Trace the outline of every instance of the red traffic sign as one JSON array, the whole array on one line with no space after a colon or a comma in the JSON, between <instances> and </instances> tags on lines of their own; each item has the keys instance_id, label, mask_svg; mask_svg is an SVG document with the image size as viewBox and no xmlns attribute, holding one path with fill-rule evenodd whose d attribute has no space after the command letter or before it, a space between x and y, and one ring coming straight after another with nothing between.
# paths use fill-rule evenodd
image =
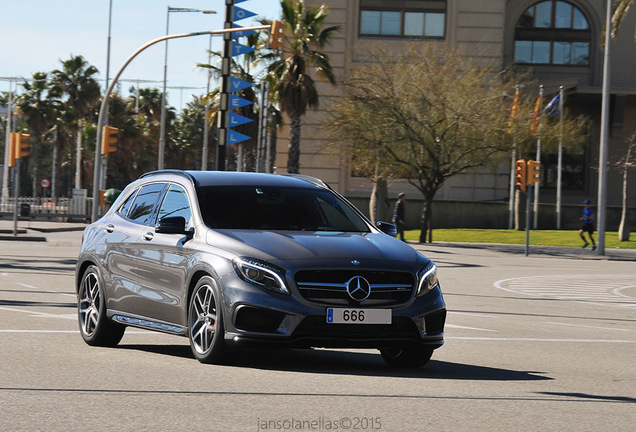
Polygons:
<instances>
[{"instance_id":1,"label":"red traffic sign","mask_svg":"<svg viewBox=\"0 0 636 432\"><path fill-rule=\"evenodd\" d=\"M50 180L45 178L41 180L41 187L46 189L50 187Z\"/></svg>"}]
</instances>

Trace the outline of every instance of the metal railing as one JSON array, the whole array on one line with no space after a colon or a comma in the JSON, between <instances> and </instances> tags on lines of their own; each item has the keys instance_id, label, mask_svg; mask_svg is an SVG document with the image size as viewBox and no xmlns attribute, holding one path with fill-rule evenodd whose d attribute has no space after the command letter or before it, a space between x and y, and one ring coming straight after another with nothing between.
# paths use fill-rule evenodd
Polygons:
<instances>
[{"instance_id":1,"label":"metal railing","mask_svg":"<svg viewBox=\"0 0 636 432\"><path fill-rule=\"evenodd\" d=\"M90 211L92 204L92 198L76 199L63 197L55 198L29 197L18 197L17 204L18 218L23 219L49 220L62 218L81 221L90 219ZM16 201L13 196L0 203L0 219L12 219L16 208Z\"/></svg>"}]
</instances>

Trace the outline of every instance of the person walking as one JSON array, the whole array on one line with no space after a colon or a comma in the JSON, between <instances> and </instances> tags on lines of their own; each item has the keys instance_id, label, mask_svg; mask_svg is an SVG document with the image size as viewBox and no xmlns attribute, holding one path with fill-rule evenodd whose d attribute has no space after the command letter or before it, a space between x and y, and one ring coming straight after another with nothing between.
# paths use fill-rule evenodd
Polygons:
<instances>
[{"instance_id":1,"label":"person walking","mask_svg":"<svg viewBox=\"0 0 636 432\"><path fill-rule=\"evenodd\" d=\"M394 210L392 221L394 225L396 225L398 235L402 241L406 241L404 236L405 216L405 206L404 202L406 198L404 193L399 193L398 198L395 205Z\"/></svg>"},{"instance_id":2,"label":"person walking","mask_svg":"<svg viewBox=\"0 0 636 432\"><path fill-rule=\"evenodd\" d=\"M579 234L584 243L583 248L586 248L589 244L584 235L587 231L589 239L592 244L592 250L596 250L596 244L593 236L594 232L594 227L593 222L595 218L594 211L590 208L591 202L590 200L585 200L584 203L583 215L579 218L582 222L581 228L579 230Z\"/></svg>"}]
</instances>

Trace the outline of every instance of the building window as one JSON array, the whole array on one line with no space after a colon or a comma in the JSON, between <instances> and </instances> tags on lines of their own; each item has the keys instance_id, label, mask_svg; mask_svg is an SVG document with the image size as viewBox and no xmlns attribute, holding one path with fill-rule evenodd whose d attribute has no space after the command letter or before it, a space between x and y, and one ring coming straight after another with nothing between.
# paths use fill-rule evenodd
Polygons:
<instances>
[{"instance_id":1,"label":"building window","mask_svg":"<svg viewBox=\"0 0 636 432\"><path fill-rule=\"evenodd\" d=\"M591 34L588 22L581 10L568 2L552 0L538 3L528 8L518 20L515 31L515 51L514 55L515 63L565 65L589 65Z\"/></svg>"},{"instance_id":2,"label":"building window","mask_svg":"<svg viewBox=\"0 0 636 432\"><path fill-rule=\"evenodd\" d=\"M445 34L446 1L407 0L380 1L376 0L361 0L360 15L360 36L436 38L443 38Z\"/></svg>"}]
</instances>

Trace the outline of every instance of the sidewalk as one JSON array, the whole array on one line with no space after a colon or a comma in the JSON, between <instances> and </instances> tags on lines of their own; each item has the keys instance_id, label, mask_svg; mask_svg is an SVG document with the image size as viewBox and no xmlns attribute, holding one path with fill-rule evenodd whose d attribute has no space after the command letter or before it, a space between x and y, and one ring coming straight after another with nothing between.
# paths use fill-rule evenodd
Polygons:
<instances>
[{"instance_id":1,"label":"sidewalk","mask_svg":"<svg viewBox=\"0 0 636 432\"><path fill-rule=\"evenodd\" d=\"M592 251L590 247L585 249L578 247L544 246L539 245L529 245L529 257L555 257L569 259L604 260L627 261L636 261L636 250L632 249L623 249L605 248L605 255L599 255L597 251ZM417 250L423 252L426 256L426 251L434 250L437 251L449 251L453 248L484 250L513 255L525 255L525 245L500 244L484 243L453 243L447 242L421 243L409 242L409 244Z\"/></svg>"},{"instance_id":2,"label":"sidewalk","mask_svg":"<svg viewBox=\"0 0 636 432\"><path fill-rule=\"evenodd\" d=\"M14 222L6 220L0 220L0 241L34 241L47 242L47 234L69 232L83 231L88 224L84 223L52 222L44 221L18 221L18 236L13 236ZM605 255L599 255L597 251L593 251L589 248L583 249L578 247L541 246L529 245L529 257L552 257L578 259L605 260L630 261L636 261L636 249L613 249L605 248ZM496 253L519 255L525 255L525 245L518 245L483 243L450 243L444 242L424 243L408 242L411 246L425 254L430 250L443 251L449 251L454 248L485 250Z\"/></svg>"},{"instance_id":3,"label":"sidewalk","mask_svg":"<svg viewBox=\"0 0 636 432\"><path fill-rule=\"evenodd\" d=\"M22 220L17 222L17 236L14 236L14 222L9 220L0 220L0 241L26 241L43 242L47 241L46 233L55 233L81 231L85 229L88 224L84 223L52 222L46 221L26 221Z\"/></svg>"}]
</instances>

